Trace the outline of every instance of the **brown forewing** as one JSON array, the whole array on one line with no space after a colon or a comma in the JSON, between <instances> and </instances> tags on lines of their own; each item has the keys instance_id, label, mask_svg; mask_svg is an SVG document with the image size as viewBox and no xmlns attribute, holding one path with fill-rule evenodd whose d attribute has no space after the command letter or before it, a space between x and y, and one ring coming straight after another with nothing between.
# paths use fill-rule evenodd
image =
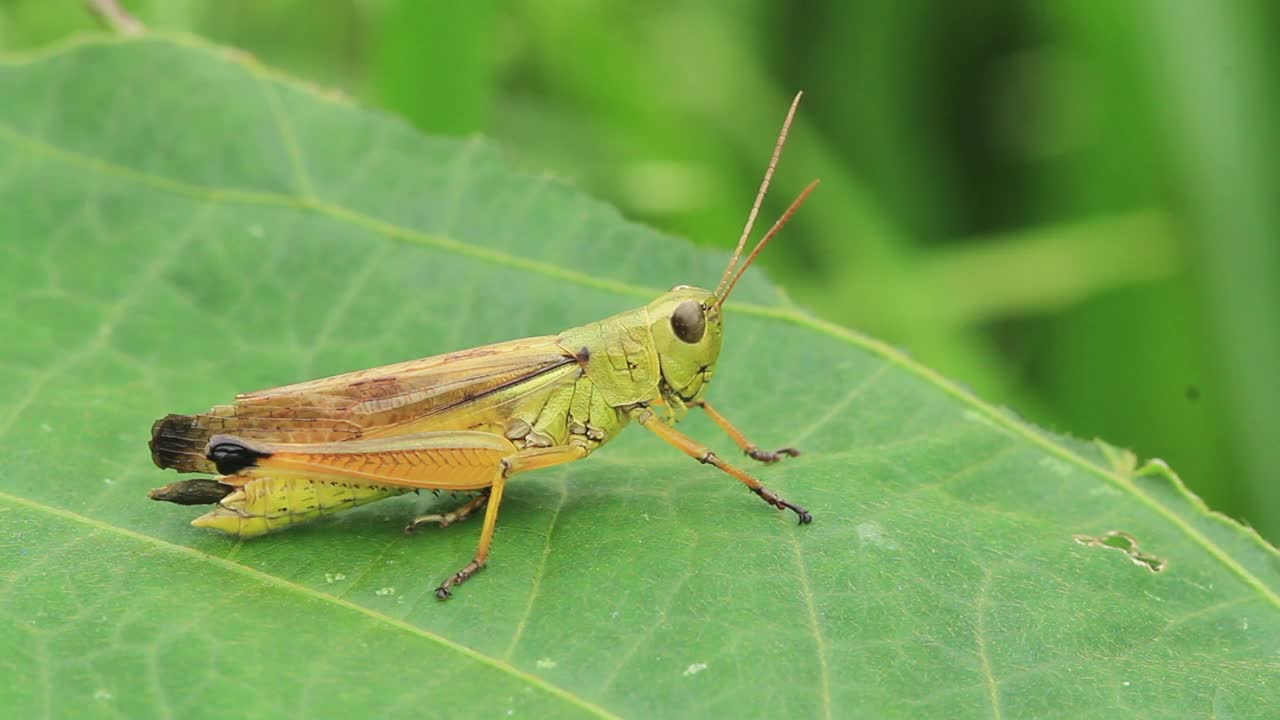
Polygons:
<instances>
[{"instance_id":1,"label":"brown forewing","mask_svg":"<svg viewBox=\"0 0 1280 720\"><path fill-rule=\"evenodd\" d=\"M202 456L209 437L217 433L276 442L299 443L334 442L428 430L465 429L486 426L499 427L514 411L537 406L549 390L581 372L574 354L557 345L557 336L544 336L511 341L239 395L233 404L215 407L197 416L169 415L153 425L152 454L157 465L185 471L212 472L213 466Z\"/></svg>"}]
</instances>

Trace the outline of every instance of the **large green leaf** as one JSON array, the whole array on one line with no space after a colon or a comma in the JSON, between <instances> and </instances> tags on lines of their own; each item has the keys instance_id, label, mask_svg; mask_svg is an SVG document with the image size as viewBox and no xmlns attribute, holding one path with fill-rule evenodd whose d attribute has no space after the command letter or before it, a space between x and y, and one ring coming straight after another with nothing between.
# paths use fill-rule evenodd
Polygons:
<instances>
[{"instance_id":1,"label":"large green leaf","mask_svg":"<svg viewBox=\"0 0 1280 720\"><path fill-rule=\"evenodd\" d=\"M151 466L145 444L152 419L169 411L198 411L239 391L576 325L628 307L676 282L712 283L724 258L638 227L555 181L513 174L487 144L426 139L402 124L277 77L236 54L187 40L87 43L0 66L0 336L0 706L14 717L457 716L1277 717L1280 706L1280 557L1254 534L1204 509L1161 464L1036 430L874 341L809 318L753 273L736 298L713 398L762 443L800 445L806 454L758 474L815 513L805 528L636 428L585 462L523 478L509 489L491 566L444 604L431 597L434 584L471 556L477 523L405 537L399 526L432 498L390 500L293 531L245 543L189 527L191 510L146 500L145 490L176 478ZM727 453L733 447L701 416L685 427Z\"/></svg>"}]
</instances>

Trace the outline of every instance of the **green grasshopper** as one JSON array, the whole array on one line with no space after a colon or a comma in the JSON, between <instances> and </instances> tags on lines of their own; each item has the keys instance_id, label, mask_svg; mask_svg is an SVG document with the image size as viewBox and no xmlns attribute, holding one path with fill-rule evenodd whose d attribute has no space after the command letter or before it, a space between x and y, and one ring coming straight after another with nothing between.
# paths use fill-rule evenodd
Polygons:
<instances>
[{"instance_id":1,"label":"green grasshopper","mask_svg":"<svg viewBox=\"0 0 1280 720\"><path fill-rule=\"evenodd\" d=\"M454 510L413 518L406 533L431 522L446 527L485 507L479 546L472 560L435 589L442 600L486 564L506 482L516 474L585 458L634 421L693 458L730 474L770 505L795 512L801 525L813 521L807 509L787 501L673 426L692 408L701 408L751 458L767 464L798 453L795 449L761 450L703 399L722 347L723 304L742 275L818 184L814 180L797 198L742 262L742 254L777 164L800 98L798 93L790 108L735 251L714 291L680 285L644 306L554 335L522 339L240 395L233 402L196 415L170 414L153 424L150 446L155 465L183 472L218 473L216 479L186 480L152 490L150 497L180 504L213 504L214 509L192 522L242 537L252 537L383 498L422 489L472 491L478 495Z\"/></svg>"}]
</instances>

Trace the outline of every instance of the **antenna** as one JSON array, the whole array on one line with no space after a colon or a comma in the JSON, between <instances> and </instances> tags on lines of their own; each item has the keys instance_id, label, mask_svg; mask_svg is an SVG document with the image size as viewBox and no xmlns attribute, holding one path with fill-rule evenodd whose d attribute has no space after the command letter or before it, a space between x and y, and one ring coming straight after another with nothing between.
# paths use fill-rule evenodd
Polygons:
<instances>
[{"instance_id":1,"label":"antenna","mask_svg":"<svg viewBox=\"0 0 1280 720\"><path fill-rule=\"evenodd\" d=\"M817 186L820 181L815 179L801 192L765 235L748 256L728 284L722 295L717 288L715 307L721 306L738 281L767 244L772 240Z\"/></svg>"},{"instance_id":2,"label":"antenna","mask_svg":"<svg viewBox=\"0 0 1280 720\"><path fill-rule=\"evenodd\" d=\"M771 158L733 255L726 268L725 272L716 288L714 295L719 298L717 305L721 304L727 292L722 295L721 291L728 283L752 230L761 205L766 195L776 167L779 161L791 124L799 103L803 95L802 91L796 94L791 104L776 142ZM761 246L757 246L757 253Z\"/></svg>"}]
</instances>

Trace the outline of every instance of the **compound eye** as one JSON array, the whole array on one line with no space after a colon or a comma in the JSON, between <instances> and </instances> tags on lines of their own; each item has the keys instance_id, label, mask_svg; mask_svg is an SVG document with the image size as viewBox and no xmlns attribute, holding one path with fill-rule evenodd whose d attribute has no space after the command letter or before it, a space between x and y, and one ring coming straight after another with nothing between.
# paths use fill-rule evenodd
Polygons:
<instances>
[{"instance_id":1,"label":"compound eye","mask_svg":"<svg viewBox=\"0 0 1280 720\"><path fill-rule=\"evenodd\" d=\"M671 324L674 334L682 341L689 344L694 344L700 341L705 333L706 325L705 315L701 304L694 300L688 300L677 306L671 317Z\"/></svg>"}]
</instances>

